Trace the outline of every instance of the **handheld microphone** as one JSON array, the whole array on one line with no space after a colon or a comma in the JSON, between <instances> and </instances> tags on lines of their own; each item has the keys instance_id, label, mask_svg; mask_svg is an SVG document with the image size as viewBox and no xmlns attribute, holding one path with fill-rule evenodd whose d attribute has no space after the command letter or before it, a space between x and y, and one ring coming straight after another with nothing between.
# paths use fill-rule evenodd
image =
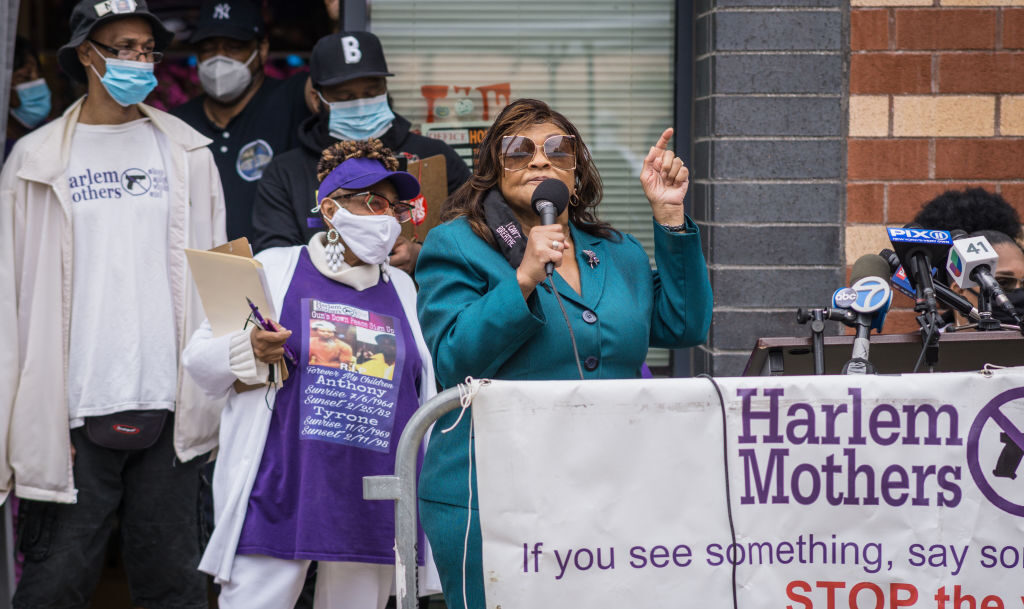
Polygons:
<instances>
[{"instance_id":1,"label":"handheld microphone","mask_svg":"<svg viewBox=\"0 0 1024 609\"><path fill-rule=\"evenodd\" d=\"M984 236L967 237L965 232L959 230L953 232L953 242L948 255L946 271L962 289L978 286L987 297L991 299L1014 319L1017 324L1021 324L1021 318L1017 313L1012 303L1002 290L993 276L998 260L998 255Z\"/></svg>"},{"instance_id":2,"label":"handheld microphone","mask_svg":"<svg viewBox=\"0 0 1024 609\"><path fill-rule=\"evenodd\" d=\"M535 189L531 199L532 209L541 217L541 225L550 225L555 223L558 216L568 207L569 193L567 186L561 181L556 179L545 179ZM548 276L552 275L555 266L550 261L544 266Z\"/></svg>"},{"instance_id":3,"label":"handheld microphone","mask_svg":"<svg viewBox=\"0 0 1024 609\"><path fill-rule=\"evenodd\" d=\"M970 301L954 292L945 284L938 280L933 278L933 284L938 300L957 311L966 318L976 322L980 319L979 311ZM912 299L917 299L917 294L914 288L894 251L890 249L882 249L879 255L888 262L892 276L892 287Z\"/></svg>"},{"instance_id":4,"label":"handheld microphone","mask_svg":"<svg viewBox=\"0 0 1024 609\"><path fill-rule=\"evenodd\" d=\"M892 292L888 279L890 271L888 262L878 255L868 254L859 258L854 264L851 275L852 289L856 294L856 300L850 305L850 309L856 313L856 332L851 359L843 368L842 374L866 374L876 372L868 359L870 345L869 336L872 328L880 332L892 299Z\"/></svg>"}]
</instances>

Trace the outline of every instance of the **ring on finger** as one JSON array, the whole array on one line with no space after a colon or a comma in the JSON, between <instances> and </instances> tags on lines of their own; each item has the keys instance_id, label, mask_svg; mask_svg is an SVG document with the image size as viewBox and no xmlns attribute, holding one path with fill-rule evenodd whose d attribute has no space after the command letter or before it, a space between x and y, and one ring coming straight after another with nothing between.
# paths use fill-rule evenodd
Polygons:
<instances>
[{"instance_id":1,"label":"ring on finger","mask_svg":"<svg viewBox=\"0 0 1024 609\"><path fill-rule=\"evenodd\" d=\"M561 248L561 242L557 241L558 240L553 240L551 246L552 249L560 250Z\"/></svg>"}]
</instances>

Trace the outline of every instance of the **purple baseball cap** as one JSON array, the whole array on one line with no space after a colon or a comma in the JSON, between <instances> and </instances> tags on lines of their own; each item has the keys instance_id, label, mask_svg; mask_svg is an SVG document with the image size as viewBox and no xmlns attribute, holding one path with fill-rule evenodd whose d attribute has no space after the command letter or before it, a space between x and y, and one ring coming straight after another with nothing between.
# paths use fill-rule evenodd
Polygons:
<instances>
[{"instance_id":1,"label":"purple baseball cap","mask_svg":"<svg viewBox=\"0 0 1024 609\"><path fill-rule=\"evenodd\" d=\"M405 201L416 197L420 192L420 185L416 178L407 172L401 171L388 171L379 160L359 157L346 160L333 169L320 184L317 193L317 205L337 189L355 190L364 189L387 179L395 186L399 199Z\"/></svg>"}]
</instances>

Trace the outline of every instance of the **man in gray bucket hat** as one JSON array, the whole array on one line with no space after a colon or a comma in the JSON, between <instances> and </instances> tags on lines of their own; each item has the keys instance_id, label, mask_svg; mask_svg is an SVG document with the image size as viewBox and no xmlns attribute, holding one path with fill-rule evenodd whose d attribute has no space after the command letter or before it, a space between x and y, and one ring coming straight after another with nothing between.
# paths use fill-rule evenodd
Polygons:
<instances>
[{"instance_id":1,"label":"man in gray bucket hat","mask_svg":"<svg viewBox=\"0 0 1024 609\"><path fill-rule=\"evenodd\" d=\"M10 427L0 429L7 443L0 452L0 500L11 492L21 498L19 547L27 559L12 605L20 609L87 608L105 562L105 547L116 518L120 522L122 551L134 607L189 609L207 608L205 579L196 569L199 557L197 502L200 466L217 442L218 403L205 396L179 368L180 350L204 317L185 259L185 248L208 249L225 241L223 194L207 140L179 119L141 103L156 84L152 69L173 37L141 0L81 0L71 12L71 40L57 53L60 67L73 78L86 83L88 92L60 117L18 140L0 175L0 314L14 328L14 347L0 352L0 419Z\"/></svg>"}]
</instances>

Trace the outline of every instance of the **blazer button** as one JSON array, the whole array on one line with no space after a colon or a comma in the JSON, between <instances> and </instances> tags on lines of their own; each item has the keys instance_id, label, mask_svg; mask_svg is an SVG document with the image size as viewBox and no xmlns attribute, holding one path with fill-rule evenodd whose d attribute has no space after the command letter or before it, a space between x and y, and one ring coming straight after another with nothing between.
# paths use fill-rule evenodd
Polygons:
<instances>
[{"instance_id":1,"label":"blazer button","mask_svg":"<svg viewBox=\"0 0 1024 609\"><path fill-rule=\"evenodd\" d=\"M596 314L592 310L586 309L582 314L582 318L586 323L590 324L594 324L598 319Z\"/></svg>"},{"instance_id":2,"label":"blazer button","mask_svg":"<svg viewBox=\"0 0 1024 609\"><path fill-rule=\"evenodd\" d=\"M588 356L584 362L584 368L589 371L595 370L598 366L599 361L597 357L593 356Z\"/></svg>"}]
</instances>

